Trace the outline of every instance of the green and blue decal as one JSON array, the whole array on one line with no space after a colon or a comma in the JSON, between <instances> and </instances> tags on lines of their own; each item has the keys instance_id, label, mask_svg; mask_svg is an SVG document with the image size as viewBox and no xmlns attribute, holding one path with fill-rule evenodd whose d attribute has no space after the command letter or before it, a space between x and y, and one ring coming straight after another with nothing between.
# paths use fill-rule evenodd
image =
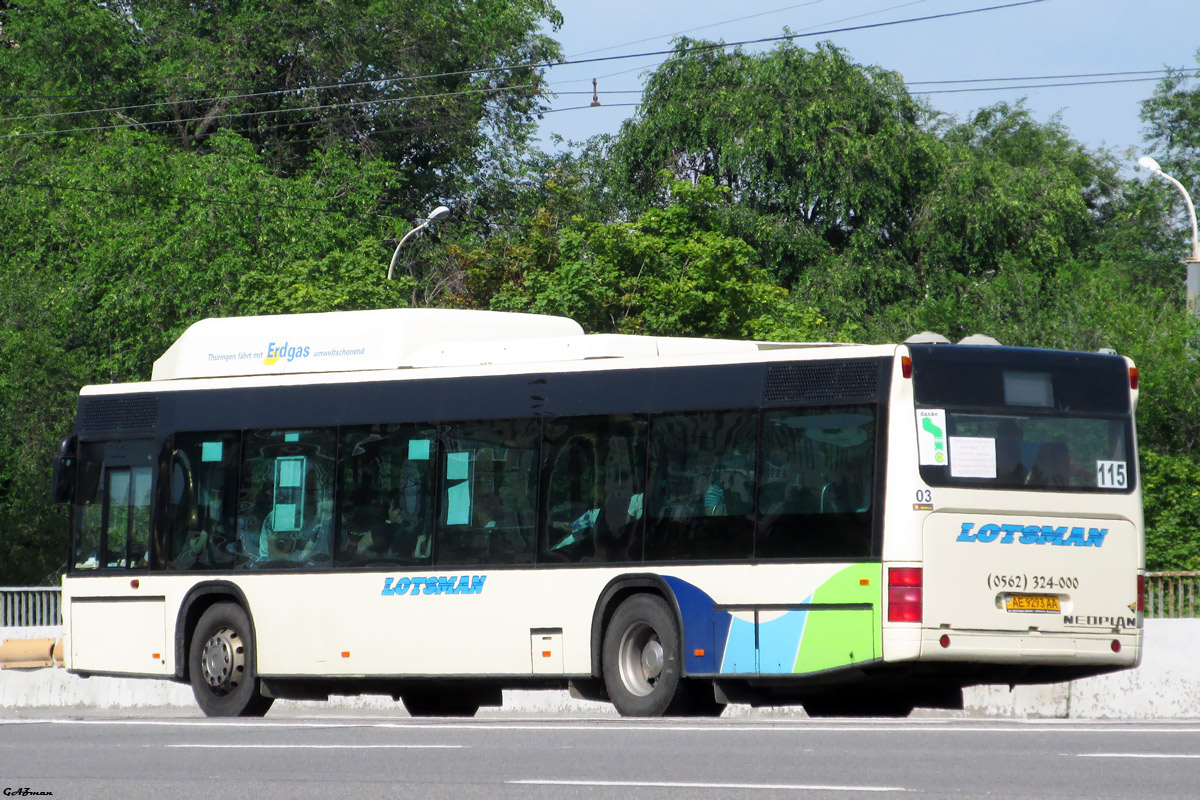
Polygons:
<instances>
[{"instance_id":1,"label":"green and blue decal","mask_svg":"<svg viewBox=\"0 0 1200 800\"><path fill-rule=\"evenodd\" d=\"M882 657L882 636L880 615L881 587L881 566L867 563L847 566L828 577L796 604L723 607L697 587L674 576L664 576L677 601L681 615L685 666L690 675L803 674L842 667Z\"/></svg>"}]
</instances>

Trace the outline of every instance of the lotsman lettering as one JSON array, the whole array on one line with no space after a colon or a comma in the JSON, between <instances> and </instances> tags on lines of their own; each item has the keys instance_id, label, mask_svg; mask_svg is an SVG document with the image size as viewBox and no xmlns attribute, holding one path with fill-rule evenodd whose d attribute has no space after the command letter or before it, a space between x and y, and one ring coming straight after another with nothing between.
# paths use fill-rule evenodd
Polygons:
<instances>
[{"instance_id":1,"label":"lotsman lettering","mask_svg":"<svg viewBox=\"0 0 1200 800\"><path fill-rule=\"evenodd\" d=\"M1028 525L1023 528L1019 541L1022 544L1034 544L1039 543L1042 531L1041 527L1034 525Z\"/></svg>"},{"instance_id":2,"label":"lotsman lettering","mask_svg":"<svg viewBox=\"0 0 1200 800\"><path fill-rule=\"evenodd\" d=\"M1071 529L1070 536L1061 542L1055 544L1060 544L1063 546L1087 546L1084 529L1081 527L1075 527Z\"/></svg>"},{"instance_id":3,"label":"lotsman lettering","mask_svg":"<svg viewBox=\"0 0 1200 800\"><path fill-rule=\"evenodd\" d=\"M960 533L956 540L959 542L967 542L976 541L975 534L971 533L971 531L974 527L974 523L970 522L963 522Z\"/></svg>"},{"instance_id":4,"label":"lotsman lettering","mask_svg":"<svg viewBox=\"0 0 1200 800\"><path fill-rule=\"evenodd\" d=\"M992 523L981 526L975 539L980 542L990 543L996 539L1000 533L1000 527Z\"/></svg>"},{"instance_id":5,"label":"lotsman lettering","mask_svg":"<svg viewBox=\"0 0 1200 800\"><path fill-rule=\"evenodd\" d=\"M1101 547L1108 533L1108 529L1089 528L1085 546Z\"/></svg>"},{"instance_id":6,"label":"lotsman lettering","mask_svg":"<svg viewBox=\"0 0 1200 800\"><path fill-rule=\"evenodd\" d=\"M1024 526L1017 524L1005 524L1000 527L1004 534L1000 541L1003 544L1008 544L1012 543L1016 534L1023 531Z\"/></svg>"},{"instance_id":7,"label":"lotsman lettering","mask_svg":"<svg viewBox=\"0 0 1200 800\"><path fill-rule=\"evenodd\" d=\"M407 595L411 596L424 595L481 594L486 575L462 575L453 576L385 577L381 591L381 596Z\"/></svg>"},{"instance_id":8,"label":"lotsman lettering","mask_svg":"<svg viewBox=\"0 0 1200 800\"><path fill-rule=\"evenodd\" d=\"M1064 526L1057 528L1050 526L1042 526L1039 544L1061 544L1062 540L1067 536L1068 528Z\"/></svg>"}]
</instances>

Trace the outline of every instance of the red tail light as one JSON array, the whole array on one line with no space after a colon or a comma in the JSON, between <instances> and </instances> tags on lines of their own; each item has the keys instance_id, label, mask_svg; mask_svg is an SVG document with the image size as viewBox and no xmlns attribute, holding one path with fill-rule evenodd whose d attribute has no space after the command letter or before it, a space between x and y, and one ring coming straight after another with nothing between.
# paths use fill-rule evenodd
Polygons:
<instances>
[{"instance_id":1,"label":"red tail light","mask_svg":"<svg viewBox=\"0 0 1200 800\"><path fill-rule=\"evenodd\" d=\"M1129 374L1130 390L1137 390L1139 381L1138 372L1137 367L1129 367Z\"/></svg>"},{"instance_id":2,"label":"red tail light","mask_svg":"<svg viewBox=\"0 0 1200 800\"><path fill-rule=\"evenodd\" d=\"M1139 612L1144 612L1145 608L1145 576L1142 574L1137 574L1137 601L1136 610Z\"/></svg>"},{"instance_id":3,"label":"red tail light","mask_svg":"<svg viewBox=\"0 0 1200 800\"><path fill-rule=\"evenodd\" d=\"M923 580L921 568L897 568L888 568L888 621L893 622L922 622L922 588Z\"/></svg>"},{"instance_id":4,"label":"red tail light","mask_svg":"<svg viewBox=\"0 0 1200 800\"><path fill-rule=\"evenodd\" d=\"M902 374L903 378L908 379L912 378L912 364L911 357L907 356L902 356L901 359Z\"/></svg>"}]
</instances>

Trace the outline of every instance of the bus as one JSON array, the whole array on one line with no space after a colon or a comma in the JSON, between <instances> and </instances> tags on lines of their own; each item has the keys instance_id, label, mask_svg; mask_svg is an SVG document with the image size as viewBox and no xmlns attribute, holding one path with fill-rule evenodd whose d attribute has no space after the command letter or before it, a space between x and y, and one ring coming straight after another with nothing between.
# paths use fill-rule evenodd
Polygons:
<instances>
[{"instance_id":1,"label":"bus","mask_svg":"<svg viewBox=\"0 0 1200 800\"><path fill-rule=\"evenodd\" d=\"M275 699L328 699L331 695L388 694L415 716L467 716L502 703L504 689L569 689L575 697L611 702L622 716L716 716L730 703L803 706L809 715L907 715L914 707L961 708L964 686L1057 682L1134 667L1141 657L1144 543L1135 436L1137 368L1117 354L1051 351L921 336L893 345L775 343L590 333L566 318L485 311L387 309L205 320L190 327L154 364L151 381L82 388L73 435L63 441L55 463L54 497L71 508L68 568L63 580L65 665L74 674L141 677L190 683L200 710L211 716L262 716Z\"/></svg>"}]
</instances>

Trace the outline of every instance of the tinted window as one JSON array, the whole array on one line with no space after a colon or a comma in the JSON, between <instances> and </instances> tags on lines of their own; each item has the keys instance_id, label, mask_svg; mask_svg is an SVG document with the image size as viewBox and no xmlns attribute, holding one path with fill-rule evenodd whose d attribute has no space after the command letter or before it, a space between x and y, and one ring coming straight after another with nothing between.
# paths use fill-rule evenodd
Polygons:
<instances>
[{"instance_id":1,"label":"tinted window","mask_svg":"<svg viewBox=\"0 0 1200 800\"><path fill-rule=\"evenodd\" d=\"M256 531L258 535L258 558L247 565L259 568L329 566L332 559L334 474L337 438L335 432L329 429L297 430L252 430L245 435L242 493L246 511L239 524L249 549Z\"/></svg>"},{"instance_id":2,"label":"tinted window","mask_svg":"<svg viewBox=\"0 0 1200 800\"><path fill-rule=\"evenodd\" d=\"M915 400L919 407L993 408L1042 406L1054 411L1077 414L1128 414L1130 409L1127 363L1120 356L1027 349L954 345L911 345Z\"/></svg>"},{"instance_id":3,"label":"tinted window","mask_svg":"<svg viewBox=\"0 0 1200 800\"><path fill-rule=\"evenodd\" d=\"M1055 491L1132 491L1136 483L1128 369L1124 358L1110 355L988 347L938 346L912 346L913 382L917 411L918 461L922 479L933 486L957 485L992 489L1037 489Z\"/></svg>"},{"instance_id":4,"label":"tinted window","mask_svg":"<svg viewBox=\"0 0 1200 800\"><path fill-rule=\"evenodd\" d=\"M73 522L75 528L73 565L75 569L99 569L101 556L100 550L103 525L104 496L100 479L103 463L104 445L97 443L83 443L80 447Z\"/></svg>"},{"instance_id":5,"label":"tinted window","mask_svg":"<svg viewBox=\"0 0 1200 800\"><path fill-rule=\"evenodd\" d=\"M434 563L451 565L532 563L535 549L539 425L535 419L451 424L443 429L440 459L439 523L433 553Z\"/></svg>"},{"instance_id":6,"label":"tinted window","mask_svg":"<svg viewBox=\"0 0 1200 800\"><path fill-rule=\"evenodd\" d=\"M145 444L127 442L87 443L82 447L77 480L75 514L75 549L72 561L73 569L141 569L150 565L150 520L152 479L151 456Z\"/></svg>"},{"instance_id":7,"label":"tinted window","mask_svg":"<svg viewBox=\"0 0 1200 800\"><path fill-rule=\"evenodd\" d=\"M760 519L755 553L762 558L840 558L863 557L870 554L875 442L875 412L870 406L829 409L804 409L771 411L764 414L762 444L762 480L759 491Z\"/></svg>"},{"instance_id":8,"label":"tinted window","mask_svg":"<svg viewBox=\"0 0 1200 800\"><path fill-rule=\"evenodd\" d=\"M239 482L240 450L238 433L177 433L169 458L166 513L167 523L167 567L174 569L225 569L257 559L257 535L253 539L253 547L249 547L239 521Z\"/></svg>"},{"instance_id":9,"label":"tinted window","mask_svg":"<svg viewBox=\"0 0 1200 800\"><path fill-rule=\"evenodd\" d=\"M948 410L945 414L948 448L946 464L921 466L922 477L932 485L958 485L993 488L1093 491L1131 491L1135 482L1134 465L1128 457L1129 425L1126 419L1035 416L971 413Z\"/></svg>"},{"instance_id":10,"label":"tinted window","mask_svg":"<svg viewBox=\"0 0 1200 800\"><path fill-rule=\"evenodd\" d=\"M646 513L647 521L645 556L647 560L700 560L750 557L753 549L753 491L756 467L757 413L740 411L666 415L653 418L651 425L649 488Z\"/></svg>"},{"instance_id":11,"label":"tinted window","mask_svg":"<svg viewBox=\"0 0 1200 800\"><path fill-rule=\"evenodd\" d=\"M399 425L343 429L341 436L341 521L336 561L339 565L400 564L427 564L431 561L438 446L435 429L431 426Z\"/></svg>"},{"instance_id":12,"label":"tinted window","mask_svg":"<svg viewBox=\"0 0 1200 800\"><path fill-rule=\"evenodd\" d=\"M624 562L641 560L646 458L646 420L622 416L576 418L547 422L545 426L545 454L543 486L543 527L538 560L550 562Z\"/></svg>"}]
</instances>

